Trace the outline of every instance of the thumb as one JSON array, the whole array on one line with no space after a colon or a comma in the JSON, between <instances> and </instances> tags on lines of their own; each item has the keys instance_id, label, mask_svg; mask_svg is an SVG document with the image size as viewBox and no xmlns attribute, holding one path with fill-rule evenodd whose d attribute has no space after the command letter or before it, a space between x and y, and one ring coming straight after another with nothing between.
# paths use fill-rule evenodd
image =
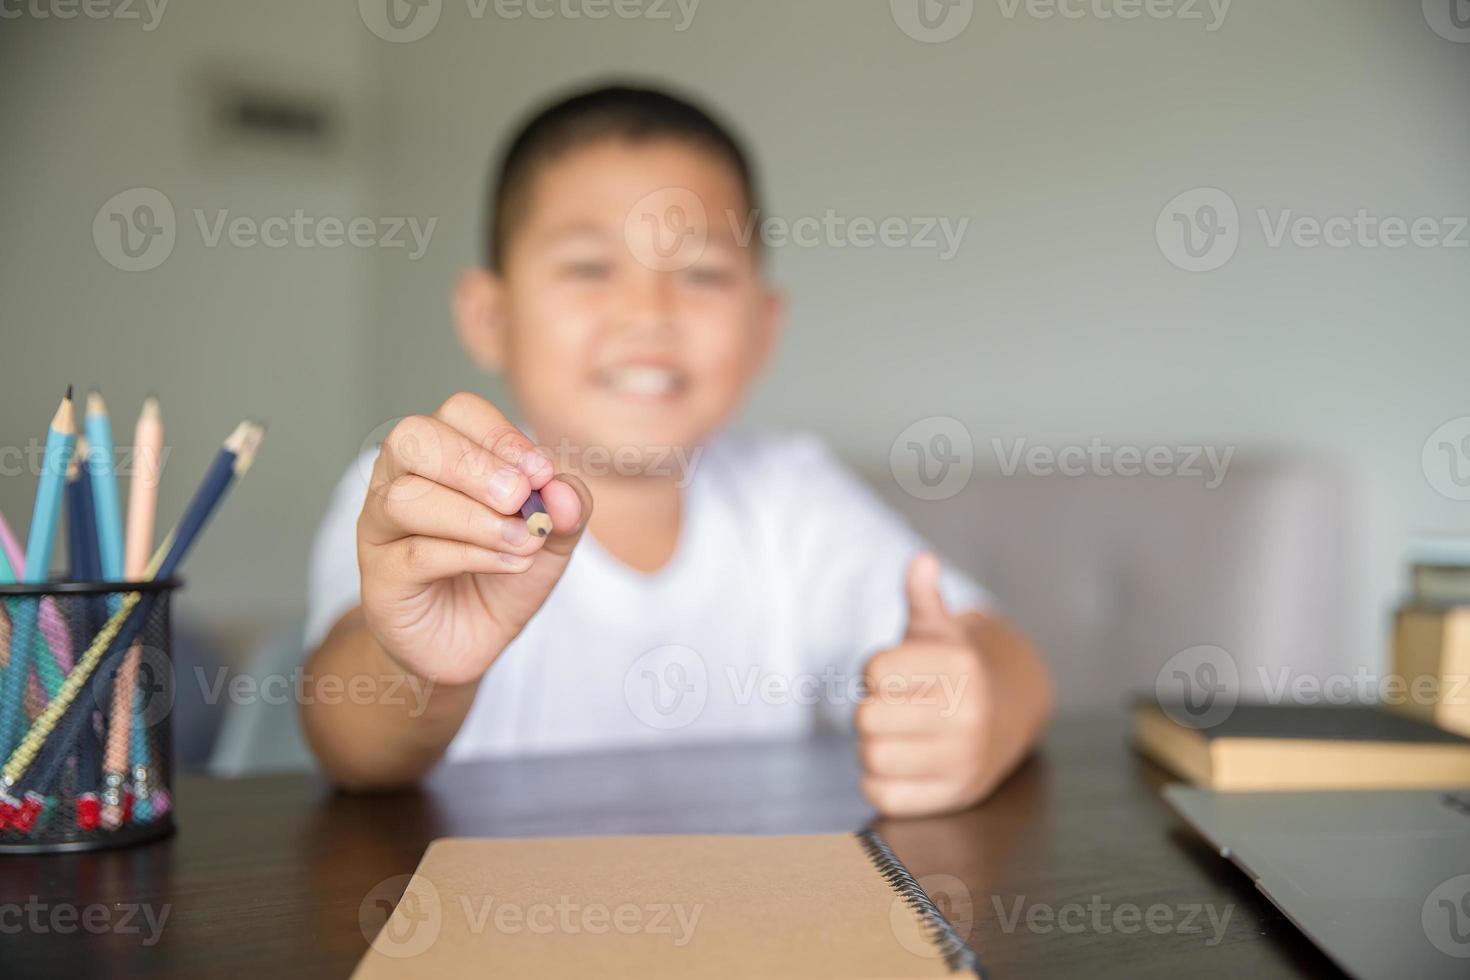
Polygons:
<instances>
[{"instance_id":1,"label":"thumb","mask_svg":"<svg viewBox=\"0 0 1470 980\"><path fill-rule=\"evenodd\" d=\"M569 556L586 528L592 512L593 500L590 491L582 480L576 476L568 474L559 474L541 488L542 499L553 521L553 529L542 551L565 558Z\"/></svg>"},{"instance_id":2,"label":"thumb","mask_svg":"<svg viewBox=\"0 0 1470 980\"><path fill-rule=\"evenodd\" d=\"M958 626L945 608L939 588L941 566L936 556L931 552L924 551L915 556L908 568L906 588L909 614L905 639L937 639L948 640L960 638Z\"/></svg>"},{"instance_id":3,"label":"thumb","mask_svg":"<svg viewBox=\"0 0 1470 980\"><path fill-rule=\"evenodd\" d=\"M576 476L560 474L541 488L542 501L553 522L553 528L541 550L537 552L530 568L514 575L497 576L495 584L501 595L497 617L515 636L541 607L567 567L574 549L586 529L592 506L592 497L586 485Z\"/></svg>"}]
</instances>

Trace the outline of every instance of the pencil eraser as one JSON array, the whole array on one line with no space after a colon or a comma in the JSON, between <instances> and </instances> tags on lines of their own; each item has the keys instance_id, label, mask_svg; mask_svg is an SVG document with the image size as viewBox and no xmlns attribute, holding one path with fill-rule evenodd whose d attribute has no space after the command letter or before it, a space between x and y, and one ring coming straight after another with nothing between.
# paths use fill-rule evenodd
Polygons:
<instances>
[{"instance_id":1,"label":"pencil eraser","mask_svg":"<svg viewBox=\"0 0 1470 980\"><path fill-rule=\"evenodd\" d=\"M96 793L86 793L79 796L76 801L76 819L78 827L83 830L94 830L99 827L101 815L101 804L100 799Z\"/></svg>"},{"instance_id":2,"label":"pencil eraser","mask_svg":"<svg viewBox=\"0 0 1470 980\"><path fill-rule=\"evenodd\" d=\"M15 824L18 829L28 832L34 828L45 809L46 799L34 792L27 792L21 804L18 816L15 820Z\"/></svg>"}]
</instances>

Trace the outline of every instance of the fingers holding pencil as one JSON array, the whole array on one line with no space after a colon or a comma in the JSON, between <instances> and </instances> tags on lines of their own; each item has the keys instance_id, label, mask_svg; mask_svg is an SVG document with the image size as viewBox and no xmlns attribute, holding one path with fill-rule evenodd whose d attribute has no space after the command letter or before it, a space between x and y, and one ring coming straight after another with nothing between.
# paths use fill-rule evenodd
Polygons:
<instances>
[{"instance_id":1,"label":"fingers holding pencil","mask_svg":"<svg viewBox=\"0 0 1470 980\"><path fill-rule=\"evenodd\" d=\"M555 475L551 461L495 407L480 397L463 393L447 400L434 415L402 419L382 445L357 529L362 605L366 626L389 655L414 673L448 683L465 683L478 678L546 600L565 569L590 512L592 498L579 480Z\"/></svg>"},{"instance_id":2,"label":"fingers holding pencil","mask_svg":"<svg viewBox=\"0 0 1470 980\"><path fill-rule=\"evenodd\" d=\"M373 544L386 545L404 538L417 536L458 541L477 547L516 556L530 556L540 549L545 539L531 532L526 521L517 516L508 516L460 492L415 474L397 479L386 488L375 505L364 510L362 532L365 540Z\"/></svg>"},{"instance_id":3,"label":"fingers holding pencil","mask_svg":"<svg viewBox=\"0 0 1470 980\"><path fill-rule=\"evenodd\" d=\"M365 513L373 530L375 510L405 511L434 509L435 501L420 502L438 484L509 517L519 516L532 537L545 537L553 531L572 532L585 522L587 494L554 477L554 468L549 458L511 424L497 408L479 396L464 393L451 397L431 416L412 416L402 419L388 435L374 468L370 498ZM464 539L472 543L484 543L472 534ZM383 525L393 524L392 515L384 515ZM440 535L456 539L459 534Z\"/></svg>"}]
</instances>

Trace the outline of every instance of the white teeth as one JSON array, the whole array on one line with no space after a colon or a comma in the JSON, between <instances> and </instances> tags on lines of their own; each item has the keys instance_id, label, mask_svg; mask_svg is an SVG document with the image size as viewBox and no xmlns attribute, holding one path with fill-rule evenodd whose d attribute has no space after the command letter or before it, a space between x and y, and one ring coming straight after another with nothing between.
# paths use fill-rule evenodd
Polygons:
<instances>
[{"instance_id":1,"label":"white teeth","mask_svg":"<svg viewBox=\"0 0 1470 980\"><path fill-rule=\"evenodd\" d=\"M606 373L607 384L616 391L627 394L647 396L657 396L672 393L677 387L678 379L674 371L663 368L639 365L614 369Z\"/></svg>"}]
</instances>

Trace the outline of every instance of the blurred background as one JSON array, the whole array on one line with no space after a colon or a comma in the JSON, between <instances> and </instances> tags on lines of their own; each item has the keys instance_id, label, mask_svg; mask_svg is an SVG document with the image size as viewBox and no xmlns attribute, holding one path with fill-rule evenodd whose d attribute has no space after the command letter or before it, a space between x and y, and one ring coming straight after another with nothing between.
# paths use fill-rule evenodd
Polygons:
<instances>
[{"instance_id":1,"label":"blurred background","mask_svg":"<svg viewBox=\"0 0 1470 980\"><path fill-rule=\"evenodd\" d=\"M1233 654L1249 691L1267 668L1321 673L1383 667L1415 540L1470 532L1470 9L1463 0L1299 0L1290 4L1187 0L255 0L30 0L4 5L0 28L0 289L5 384L0 385L0 510L22 525L35 489L28 459L65 383L101 387L124 429L147 391L162 397L169 450L159 520L171 521L225 432L244 414L270 423L264 454L191 562L178 614L198 663L231 671L287 670L298 658L309 542L336 480L400 415L427 410L461 387L502 396L459 355L447 302L455 272L478 259L487 162L518 117L564 88L616 76L673 84L719 110L752 144L764 185L770 273L789 295L790 323L777 363L747 409L746 424L817 431L951 557L987 583L1053 659L1068 709L1112 708L1182 649L1215 643ZM183 759L206 760L227 702L200 711ZM292 218L314 230L268 243L248 233ZM328 246L330 222L367 222L361 242Z\"/></svg>"}]
</instances>

